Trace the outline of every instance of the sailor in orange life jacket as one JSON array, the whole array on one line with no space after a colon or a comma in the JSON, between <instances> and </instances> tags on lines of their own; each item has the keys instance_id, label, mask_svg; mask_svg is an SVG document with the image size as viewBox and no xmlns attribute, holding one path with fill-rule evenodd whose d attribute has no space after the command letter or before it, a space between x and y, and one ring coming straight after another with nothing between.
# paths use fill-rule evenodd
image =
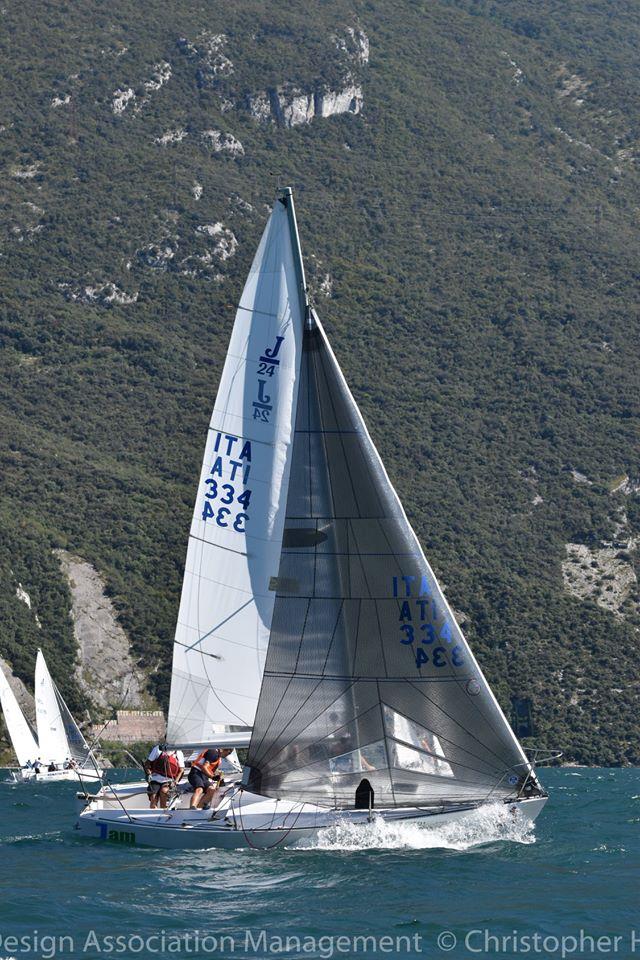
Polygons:
<instances>
[{"instance_id":1,"label":"sailor in orange life jacket","mask_svg":"<svg viewBox=\"0 0 640 960\"><path fill-rule=\"evenodd\" d=\"M167 808L170 789L172 783L178 783L184 773L185 763L183 752L176 750L168 750L165 745L155 745L144 764L144 769L148 779L148 787L147 791L151 810L159 806L163 809Z\"/></svg>"},{"instance_id":2,"label":"sailor in orange life jacket","mask_svg":"<svg viewBox=\"0 0 640 960\"><path fill-rule=\"evenodd\" d=\"M190 804L190 809L201 808L208 808L222 779L219 770L222 759L231 754L232 749L224 749L208 748L200 753L191 763L191 767L188 778L189 782L193 788L193 793Z\"/></svg>"}]
</instances>

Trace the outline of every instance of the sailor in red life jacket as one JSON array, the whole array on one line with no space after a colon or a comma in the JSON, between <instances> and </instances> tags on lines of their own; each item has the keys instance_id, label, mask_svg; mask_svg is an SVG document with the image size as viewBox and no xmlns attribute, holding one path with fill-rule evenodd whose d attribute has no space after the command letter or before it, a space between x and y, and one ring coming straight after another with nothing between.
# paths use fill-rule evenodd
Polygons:
<instances>
[{"instance_id":1,"label":"sailor in red life jacket","mask_svg":"<svg viewBox=\"0 0 640 960\"><path fill-rule=\"evenodd\" d=\"M190 809L203 808L208 808L218 787L222 781L220 770L221 760L232 753L232 749L224 749L208 748L200 753L196 758L191 761L191 767L188 778L189 782L193 788L193 793L190 804Z\"/></svg>"},{"instance_id":2,"label":"sailor in red life jacket","mask_svg":"<svg viewBox=\"0 0 640 960\"><path fill-rule=\"evenodd\" d=\"M149 797L150 809L156 809L159 805L163 810L167 807L171 784L179 782L184 772L185 762L183 753L178 750L170 750L164 745L155 745L144 764L144 769L148 779L148 787L147 792Z\"/></svg>"}]
</instances>

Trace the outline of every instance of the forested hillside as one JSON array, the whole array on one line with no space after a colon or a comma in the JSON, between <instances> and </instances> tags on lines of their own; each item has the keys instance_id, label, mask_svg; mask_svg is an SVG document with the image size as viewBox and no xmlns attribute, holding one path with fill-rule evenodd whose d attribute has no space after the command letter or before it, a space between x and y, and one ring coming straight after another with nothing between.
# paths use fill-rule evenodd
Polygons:
<instances>
[{"instance_id":1,"label":"forested hillside","mask_svg":"<svg viewBox=\"0 0 640 960\"><path fill-rule=\"evenodd\" d=\"M0 147L2 220L0 224L0 653L29 684L39 644L73 709L86 707L75 677L69 586L52 551L61 547L90 562L104 577L136 656L148 672L150 693L165 704L186 537L208 421L239 292L278 185L294 186L313 300L414 527L505 709L511 697L532 698L537 743L562 747L570 759L588 763L639 762L638 692L640 495L638 482L640 142L640 24L635 3L461 0L281 2L35 1L0 5Z\"/></svg>"}]
</instances>

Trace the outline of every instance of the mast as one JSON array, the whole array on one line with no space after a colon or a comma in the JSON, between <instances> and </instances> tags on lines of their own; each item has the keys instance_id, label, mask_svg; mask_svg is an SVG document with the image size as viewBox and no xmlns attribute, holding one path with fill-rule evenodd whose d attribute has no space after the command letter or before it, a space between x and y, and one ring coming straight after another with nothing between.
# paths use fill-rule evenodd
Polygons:
<instances>
[{"instance_id":1,"label":"mast","mask_svg":"<svg viewBox=\"0 0 640 960\"><path fill-rule=\"evenodd\" d=\"M286 208L298 282L298 290L300 301L300 306L306 329L312 329L314 325L313 312L310 307L304 266L292 188L284 187L281 192L280 201Z\"/></svg>"}]
</instances>

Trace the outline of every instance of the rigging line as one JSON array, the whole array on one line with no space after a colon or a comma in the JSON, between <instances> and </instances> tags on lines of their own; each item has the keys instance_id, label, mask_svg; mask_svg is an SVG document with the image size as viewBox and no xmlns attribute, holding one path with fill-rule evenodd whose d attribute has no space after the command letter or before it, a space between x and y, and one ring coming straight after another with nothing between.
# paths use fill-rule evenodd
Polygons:
<instances>
[{"instance_id":1,"label":"rigging line","mask_svg":"<svg viewBox=\"0 0 640 960\"><path fill-rule=\"evenodd\" d=\"M495 761L490 762L484 757L475 754L467 748L463 746L441 732L437 732L435 730L430 730L426 727L424 728L431 736L435 735L440 740L457 750L467 755L473 759L482 763L497 773L504 769L504 761L500 759L500 766L494 766ZM451 757L445 757L445 760L450 763L456 764L462 766L466 766ZM468 732L463 726L455 721L454 722L458 726L466 733ZM417 720L413 720L412 723L416 723L419 727L423 725ZM478 770L477 772L481 773L484 771ZM385 707L389 705L385 703ZM437 703L433 705L437 707ZM468 769L476 769L470 767ZM407 717L406 719L411 719Z\"/></svg>"},{"instance_id":2,"label":"rigging line","mask_svg":"<svg viewBox=\"0 0 640 960\"><path fill-rule=\"evenodd\" d=\"M493 755L499 762L503 770L505 761L491 748L477 737L460 722L449 714L438 704L420 690L412 680L407 679L407 682L426 700L434 707L438 710L485 750ZM465 751L478 760L482 760L482 757L471 754L470 751Z\"/></svg>"},{"instance_id":3,"label":"rigging line","mask_svg":"<svg viewBox=\"0 0 640 960\"><path fill-rule=\"evenodd\" d=\"M250 728L251 724L247 722L245 718L239 716L220 696L217 690L213 685L211 678L208 673L206 663L202 655L202 663L205 675L209 684L210 691L225 710L238 721L241 726Z\"/></svg>"},{"instance_id":4,"label":"rigging line","mask_svg":"<svg viewBox=\"0 0 640 960\"><path fill-rule=\"evenodd\" d=\"M507 723L506 718L498 703L497 710L492 700L489 700L489 705L493 707L492 716L488 717L483 708L484 704L477 701L477 697L470 697L467 693L467 699L471 701L471 705L476 712L494 734L499 741L506 747L513 749L513 742L510 735L506 739L504 727L498 731L494 725L494 718L502 719L506 725ZM462 678L454 677L458 682L459 689L465 693ZM480 676L488 688L488 683L480 669ZM466 645L466 638L461 634L462 638ZM522 762L521 754L518 754L518 759ZM474 655L467 644L472 656Z\"/></svg>"},{"instance_id":5,"label":"rigging line","mask_svg":"<svg viewBox=\"0 0 640 960\"><path fill-rule=\"evenodd\" d=\"M323 705L319 712L306 722L305 729L309 729L317 720L355 687L355 683L351 683L342 690L330 703ZM305 699L298 709L297 713L288 721L282 729L277 739L279 740L285 731L295 720L299 720L303 708L316 691L323 681L321 677L318 682ZM296 734L285 744L281 746L273 756L277 756L294 742L298 734ZM275 742L277 744L277 740L272 742L271 750Z\"/></svg>"},{"instance_id":6,"label":"rigging line","mask_svg":"<svg viewBox=\"0 0 640 960\"><path fill-rule=\"evenodd\" d=\"M321 684L322 680L320 678L308 695L299 707L295 715L289 719L276 737L272 735L264 753L260 758L260 762L263 763L269 752L282 736L287 728L297 719L299 719L302 709ZM270 720L262 736L259 747L255 748L257 753L262 747L265 740L271 732L274 723L278 712L291 685L295 679L299 679L294 675L288 677L288 681L276 708L272 711ZM294 737L287 745L287 746L293 741ZM263 685L265 680L263 676Z\"/></svg>"},{"instance_id":7,"label":"rigging line","mask_svg":"<svg viewBox=\"0 0 640 960\"><path fill-rule=\"evenodd\" d=\"M319 369L319 350L315 348L312 359L313 379L315 386L315 395L317 407L317 415L319 424L321 429L320 434L321 447L324 452L324 467L325 481L328 488L328 492L333 515L335 518L337 511L333 487L333 479L331 471L329 452L327 448L326 435L325 419L321 397ZM326 393L329 394L328 383Z\"/></svg>"},{"instance_id":8,"label":"rigging line","mask_svg":"<svg viewBox=\"0 0 640 960\"><path fill-rule=\"evenodd\" d=\"M422 677L415 680L405 674L396 676L360 675L347 674L343 675L305 672L294 675L300 679L323 679L329 681L350 681L366 683L388 683L407 682L428 684L451 683L457 682L458 678L452 676L436 677ZM283 679L292 676L290 672L271 670L264 671L271 677ZM467 681L475 677L466 677Z\"/></svg>"},{"instance_id":9,"label":"rigging line","mask_svg":"<svg viewBox=\"0 0 640 960\"><path fill-rule=\"evenodd\" d=\"M322 445L325 455L324 462L325 470L323 471L334 515L336 514L336 507L334 489L334 480L331 468L331 461L326 439L326 420L321 399L323 395L321 391L322 380L326 389L323 393L328 397L335 424L339 423L329 386L329 382L322 358L322 348L324 344L321 330L317 333L318 345L313 353L313 377L315 385L315 394L317 405L317 416L323 438ZM350 564L347 562L347 577L346 592L343 586L343 573L340 564L333 562L333 571L336 583L342 594L342 602L323 668L323 672L326 667L335 639L337 627L340 617L344 612L344 593L351 594L351 577ZM343 652L343 659L349 655L345 644ZM350 477L354 498L356 494ZM348 548L348 521L347 523L347 550ZM344 634L346 640L347 633L346 628Z\"/></svg>"},{"instance_id":10,"label":"rigging line","mask_svg":"<svg viewBox=\"0 0 640 960\"><path fill-rule=\"evenodd\" d=\"M341 618L343 614L345 600L341 599L338 609L334 626L330 640L327 649L324 661L322 667L322 676L324 679L326 668L333 645ZM303 676L300 673L299 676Z\"/></svg>"},{"instance_id":11,"label":"rigging line","mask_svg":"<svg viewBox=\"0 0 640 960\"><path fill-rule=\"evenodd\" d=\"M343 454L346 471L352 491L354 502L359 512L356 488L351 471L349 460L343 439L341 437L340 442ZM378 638L380 638L380 649L385 675L388 671L384 646L381 640L382 634L379 610L374 598L374 606L378 628ZM365 566L358 552L358 560L369 595L371 598L371 587L365 570ZM363 463L367 469L370 478L371 474L364 452L362 438L360 438L359 450ZM328 385L329 381L323 355L319 352L318 360ZM381 511L386 513L385 506L379 495L375 485L371 484ZM338 420L333 394L329 390L329 398L336 424ZM361 610L361 603L358 609L358 626L356 634L356 650ZM331 363L331 369L335 374L334 365L337 365L337 361L329 355ZM348 395L340 398L349 401L355 405L353 398ZM353 530L356 548L359 552L358 540ZM349 536L349 529L351 521L347 519L347 539ZM342 385L338 379L338 388ZM354 650L354 665L356 653ZM350 563L349 566L349 579L350 577Z\"/></svg>"},{"instance_id":12,"label":"rigging line","mask_svg":"<svg viewBox=\"0 0 640 960\"><path fill-rule=\"evenodd\" d=\"M252 603L253 603L255 598L252 596L251 598L212 628L191 645L184 648L188 651L193 650L197 645L201 643L240 612ZM199 601L198 603L198 610L200 606ZM198 602L200 599L198 594Z\"/></svg>"},{"instance_id":13,"label":"rigging line","mask_svg":"<svg viewBox=\"0 0 640 960\"><path fill-rule=\"evenodd\" d=\"M493 711L493 715L490 719L481 708L481 704L472 699L470 704L473 708L492 731L498 740L507 745L510 741L505 739L504 734L504 730L497 730L493 722L496 711ZM469 652L472 659L475 663L475 658L467 641L452 613L452 620L459 636L459 640ZM440 595L444 609L445 621L449 606L437 578L433 575L434 585L436 590L436 593ZM391 545L382 524L380 524L380 529L391 549ZM488 684L481 670L479 669L480 677L486 687ZM459 687L462 689L463 678L455 677ZM417 539L415 533L412 528L409 529L416 541ZM427 561L427 569L433 574L433 573ZM410 525L407 517L405 518L406 523ZM407 647L407 654L412 652ZM501 712L497 715L504 717Z\"/></svg>"},{"instance_id":14,"label":"rigging line","mask_svg":"<svg viewBox=\"0 0 640 960\"><path fill-rule=\"evenodd\" d=\"M317 363L321 369L323 377L327 387L327 394L335 423L338 425L339 421L333 394L333 388L330 384L330 381L324 360L323 351L317 350ZM358 505L356 489L349 467L349 460L342 436L342 432L340 430L340 444L343 454L343 459L350 485L354 504ZM324 346L324 337L320 333L322 346ZM323 428L327 433L326 429L323 424ZM334 503L334 513L335 511L335 501ZM345 400L342 396L340 399ZM319 385L318 377L317 381Z\"/></svg>"},{"instance_id":15,"label":"rigging line","mask_svg":"<svg viewBox=\"0 0 640 960\"><path fill-rule=\"evenodd\" d=\"M300 803L300 809L291 827L287 829L284 836L278 839L272 844L266 847L259 845L253 843L247 830L245 830L242 814L242 803L241 798L238 806L241 829L248 846L254 849L264 849L268 850L273 849L282 843L286 841L296 825L304 809L304 801ZM295 805L289 813L292 814L295 809ZM276 799L276 810L278 801ZM242 786L239 791L242 793ZM275 810L272 822L275 817ZM268 830L271 828L265 828Z\"/></svg>"},{"instance_id":16,"label":"rigging line","mask_svg":"<svg viewBox=\"0 0 640 960\"><path fill-rule=\"evenodd\" d=\"M343 731L348 734L350 726L365 717L370 713L378 708L378 704L374 703L361 713L355 715L349 720L319 739L312 742L311 746L318 746L322 744L331 737L336 735ZM337 753L332 756L323 757L319 760L314 760L309 763L298 764L296 755L296 770L304 770L308 767L312 767L324 761L337 760L341 757L345 757L357 750L363 750L380 741L380 737L376 740L369 740L365 743L359 743L351 750L345 750L341 753ZM289 742L284 744L279 751L270 758L269 763L276 757L290 746L296 738L294 736ZM274 763L274 773L279 765ZM384 737L384 729L381 736ZM285 766L285 770L290 769ZM318 716L322 716L321 712Z\"/></svg>"},{"instance_id":17,"label":"rigging line","mask_svg":"<svg viewBox=\"0 0 640 960\"><path fill-rule=\"evenodd\" d=\"M265 737L270 728L272 723L289 688L294 679L317 679L318 682L305 702L312 696L325 678L323 673L319 675L285 674L277 674L269 673L269 676L278 676L282 678L288 676L288 683L278 705L271 715L271 722L261 741L260 747ZM323 666L323 671L326 666L329 656L331 648L333 644L340 619L344 601L342 600L339 608L337 614L332 635L327 652ZM280 732L277 739L279 739L293 720L290 720ZM267 676L267 671L265 667L265 673L263 679ZM349 681L350 677L345 677L344 680ZM305 619L305 626L308 614L308 610ZM321 716L321 712L314 720ZM288 745L293 741L289 741Z\"/></svg>"},{"instance_id":18,"label":"rigging line","mask_svg":"<svg viewBox=\"0 0 640 960\"><path fill-rule=\"evenodd\" d=\"M265 739L269 733L276 716L293 680L301 678L308 679L317 679L318 682L309 696L313 694L324 678L323 675L305 675L290 673L284 674L276 673L267 670L265 665L265 670L263 675L262 686L264 686L267 676L282 679L287 679L287 683L283 692L277 705L271 712L271 718L265 729L259 744L256 745L255 752L259 753ZM326 664L333 641L340 617L343 602L342 600L337 614L336 621L323 668ZM280 732L279 737L292 721L290 720ZM255 750L251 749L249 753L253 756ZM308 608L305 617L305 626L308 613ZM312 598L307 598L310 604Z\"/></svg>"},{"instance_id":19,"label":"rigging line","mask_svg":"<svg viewBox=\"0 0 640 960\"><path fill-rule=\"evenodd\" d=\"M357 603L356 626L352 660L350 666L350 674L355 676L355 668L357 660L357 656L360 631L360 624L363 599L358 597ZM347 537L348 535L348 524L347 526Z\"/></svg>"},{"instance_id":20,"label":"rigging line","mask_svg":"<svg viewBox=\"0 0 640 960\"><path fill-rule=\"evenodd\" d=\"M347 734L351 725L362 719L377 708L378 704L375 703L368 707L361 713L355 715L345 722L325 735L310 742L307 748L323 744L333 736L339 735L343 731ZM354 750L348 750L336 755L322 759L335 759L350 754ZM272 755L275 757L288 748L295 738L284 744L278 752ZM362 746L367 746L379 741L373 740L364 745L359 744L353 749L358 749ZM302 765L305 767L313 765L323 760L314 760L311 763ZM327 710L323 710L319 717ZM381 735L384 736L384 731ZM276 763L274 766L278 766Z\"/></svg>"},{"instance_id":21,"label":"rigging line","mask_svg":"<svg viewBox=\"0 0 640 960\"><path fill-rule=\"evenodd\" d=\"M378 704L377 703L380 713L380 718L385 754L389 776L390 789L394 806L398 806L395 793L395 786L393 777L391 773L391 768L389 745L389 739L386 726L384 712L379 683L376 684Z\"/></svg>"},{"instance_id":22,"label":"rigging line","mask_svg":"<svg viewBox=\"0 0 640 960\"><path fill-rule=\"evenodd\" d=\"M255 733L252 734L249 753L252 758L255 754L259 752L270 729L270 726L286 695L295 675L288 676L288 681L277 705L271 713L271 719L265 728L260 742L253 746L253 740ZM272 620L266 659L258 699L258 704L260 704L261 695L265 686L266 668L269 657L268 652L273 631L273 625L276 615L275 604L272 616ZM311 598L307 598L308 600L304 623L306 624ZM256 724L254 720L254 732L256 728ZM300 644L303 641L301 636ZM276 604L278 599L276 596ZM304 626L302 632L304 634Z\"/></svg>"},{"instance_id":23,"label":"rigging line","mask_svg":"<svg viewBox=\"0 0 640 960\"><path fill-rule=\"evenodd\" d=\"M489 772L499 774L504 768L494 768L488 764L489 771L480 769L455 759L449 756L432 753L417 746L409 741L402 739L397 735L384 732L388 739L392 740L400 745L411 749L419 753L454 767L459 767L485 776ZM443 736L435 734L437 738L442 740L456 749L466 753L474 759L484 763L483 759L472 754L468 750Z\"/></svg>"},{"instance_id":24,"label":"rigging line","mask_svg":"<svg viewBox=\"0 0 640 960\"><path fill-rule=\"evenodd\" d=\"M487 802L494 792L498 789L509 773L509 771L505 771L503 775L500 780L495 783L494 784L484 798L484 802Z\"/></svg>"},{"instance_id":25,"label":"rigging line","mask_svg":"<svg viewBox=\"0 0 640 960\"><path fill-rule=\"evenodd\" d=\"M346 403L348 411L352 419L361 428L354 431L360 438L358 449L365 467L369 467L365 453L367 438L379 458L373 442L362 428L364 421L355 400L343 375L336 358L332 351L325 350L333 375L340 373L335 379L340 397ZM351 473L349 461L343 438L340 442L343 450L345 465L354 496L354 502L359 508L355 485ZM387 511L386 506L380 496L375 484L371 484L371 489L375 494L382 516L386 515ZM336 422L338 422L336 414L333 394L330 390L329 395ZM326 372L324 356L320 356L320 362L328 384L329 380ZM330 346L322 328L323 345ZM370 477L372 471L367 470ZM342 395L339 391L343 388Z\"/></svg>"},{"instance_id":26,"label":"rigging line","mask_svg":"<svg viewBox=\"0 0 640 960\"><path fill-rule=\"evenodd\" d=\"M197 652L201 654L201 655L210 657L212 659L222 661L223 658L220 655L201 650ZM174 640L174 646L178 646L182 648L190 651L193 647L188 646L184 643L180 641Z\"/></svg>"},{"instance_id":27,"label":"rigging line","mask_svg":"<svg viewBox=\"0 0 640 960\"><path fill-rule=\"evenodd\" d=\"M312 518L314 514L313 508L312 457L311 435L311 431L308 432L308 453L309 475L309 514ZM306 371L307 407L307 419L310 426L311 423L311 389L310 366L310 354L307 346L306 355ZM304 333L306 338L308 343L309 333Z\"/></svg>"},{"instance_id":28,"label":"rigging line","mask_svg":"<svg viewBox=\"0 0 640 960\"><path fill-rule=\"evenodd\" d=\"M223 701L214 687L210 676L207 669L207 662L205 659L205 651L200 647L198 653L200 654L203 672L209 685L210 690L221 705L229 714L237 719L240 724L247 725L245 720L242 718ZM199 570L196 589L197 617L198 632L201 632L200 621L200 591L203 579L201 575L203 560L203 551L200 551ZM251 597L247 602L197 641L192 646L187 648L187 652L193 649L216 630L252 602L255 598ZM206 714L208 711L202 711Z\"/></svg>"},{"instance_id":29,"label":"rigging line","mask_svg":"<svg viewBox=\"0 0 640 960\"><path fill-rule=\"evenodd\" d=\"M109 723L114 718L109 718L103 725L97 734L93 738L90 744L87 744L89 754L92 758L97 773L98 768L95 759L93 755L94 748L99 745L101 736ZM129 694L130 687L135 675L135 669L133 666L129 674L126 688L119 703L115 710L116 717L118 710L122 710ZM104 778L101 777L101 783Z\"/></svg>"},{"instance_id":30,"label":"rigging line","mask_svg":"<svg viewBox=\"0 0 640 960\"><path fill-rule=\"evenodd\" d=\"M352 598L352 589L351 564L347 560L347 592L350 599ZM346 536L346 546L347 556L350 557L351 544L350 543L350 525L351 521L347 520L345 524ZM357 546L357 538L355 538L356 548ZM357 633L356 635L356 649L357 647ZM353 663L355 664L355 650ZM359 622L359 613L358 611L358 624ZM358 609L360 612L360 605Z\"/></svg>"},{"instance_id":31,"label":"rigging line","mask_svg":"<svg viewBox=\"0 0 640 960\"><path fill-rule=\"evenodd\" d=\"M308 599L307 605L299 641L295 664L293 672L297 675L297 669L301 654L308 617L311 604L311 599Z\"/></svg>"}]
</instances>

